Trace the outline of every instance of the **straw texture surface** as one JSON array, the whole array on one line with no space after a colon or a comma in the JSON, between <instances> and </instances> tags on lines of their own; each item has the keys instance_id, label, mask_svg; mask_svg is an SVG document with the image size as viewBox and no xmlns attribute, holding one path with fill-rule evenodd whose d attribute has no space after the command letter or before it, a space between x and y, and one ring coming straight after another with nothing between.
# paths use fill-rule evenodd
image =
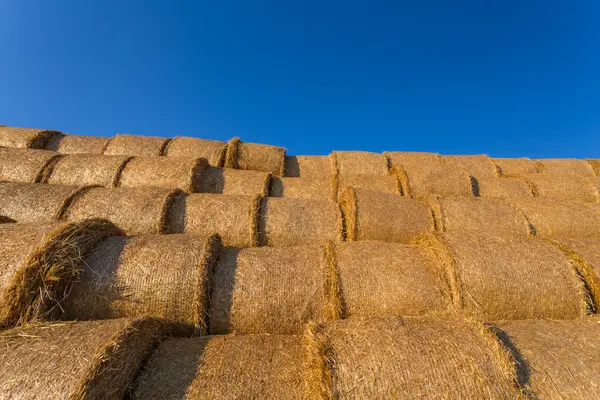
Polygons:
<instances>
[{"instance_id":1,"label":"straw texture surface","mask_svg":"<svg viewBox=\"0 0 600 400\"><path fill-rule=\"evenodd\" d=\"M271 181L271 174L259 171L245 170L240 170L228 168L209 167L203 171L199 188L199 192L206 193L215 193L231 195L268 195Z\"/></svg>"},{"instance_id":2,"label":"straw texture surface","mask_svg":"<svg viewBox=\"0 0 600 400\"><path fill-rule=\"evenodd\" d=\"M527 174L522 176L533 185L535 197L564 201L596 202L599 198L597 189L593 183L587 178L576 175L544 174Z\"/></svg>"},{"instance_id":3,"label":"straw texture surface","mask_svg":"<svg viewBox=\"0 0 600 400\"><path fill-rule=\"evenodd\" d=\"M117 134L109 141L104 150L104 155L117 155L140 156L158 156L162 155L165 148L171 139L156 137L145 136L126 134Z\"/></svg>"},{"instance_id":4,"label":"straw texture surface","mask_svg":"<svg viewBox=\"0 0 600 400\"><path fill-rule=\"evenodd\" d=\"M529 198L533 197L532 188L522 179L514 177L491 177L489 178L477 178L476 183L477 187L476 192L477 196L491 198L502 198L506 199L515 198Z\"/></svg>"},{"instance_id":5,"label":"straw texture surface","mask_svg":"<svg viewBox=\"0 0 600 400\"><path fill-rule=\"evenodd\" d=\"M331 177L323 178L288 177L274 177L271 182L270 195L272 197L282 197L299 198L319 200L334 200L333 195L333 180Z\"/></svg>"},{"instance_id":6,"label":"straw texture surface","mask_svg":"<svg viewBox=\"0 0 600 400\"><path fill-rule=\"evenodd\" d=\"M154 187L168 189L178 189L188 192L199 192L203 171L208 167L207 160L199 158L195 159L191 158L167 157L156 157L133 157L124 167L121 173L119 183L120 187Z\"/></svg>"},{"instance_id":7,"label":"straw texture surface","mask_svg":"<svg viewBox=\"0 0 600 400\"><path fill-rule=\"evenodd\" d=\"M334 173L334 165L331 156L287 156L285 162L285 176L290 177L302 177L308 179L329 179Z\"/></svg>"},{"instance_id":8,"label":"straw texture surface","mask_svg":"<svg viewBox=\"0 0 600 400\"><path fill-rule=\"evenodd\" d=\"M471 176L477 179L497 177L498 173L496 166L490 157L486 155L460 155L458 156L443 156L444 161L448 164L451 165L455 163L461 166L467 170Z\"/></svg>"},{"instance_id":9,"label":"straw texture surface","mask_svg":"<svg viewBox=\"0 0 600 400\"><path fill-rule=\"evenodd\" d=\"M500 175L519 175L523 174L536 173L540 172L538 165L533 160L526 158L491 158L497 167Z\"/></svg>"},{"instance_id":10,"label":"straw texture surface","mask_svg":"<svg viewBox=\"0 0 600 400\"><path fill-rule=\"evenodd\" d=\"M568 175L577 175L585 177L592 177L596 176L595 172L591 165L583 160L571 159L538 159L536 161L540 169L551 174Z\"/></svg>"},{"instance_id":11,"label":"straw texture surface","mask_svg":"<svg viewBox=\"0 0 600 400\"><path fill-rule=\"evenodd\" d=\"M46 130L30 128L21 128L4 126L0 126L0 146L4 147L21 148L27 148L44 149L53 136L62 135L60 132L52 130Z\"/></svg>"},{"instance_id":12,"label":"straw texture surface","mask_svg":"<svg viewBox=\"0 0 600 400\"><path fill-rule=\"evenodd\" d=\"M171 157L202 158L206 159L211 166L219 167L223 166L226 149L226 143L221 141L177 136L168 145L166 149L165 155Z\"/></svg>"},{"instance_id":13,"label":"straw texture surface","mask_svg":"<svg viewBox=\"0 0 600 400\"><path fill-rule=\"evenodd\" d=\"M268 172L274 175L283 176L284 172L286 152L284 148L263 144L249 143L241 142L238 138L234 138L228 143L225 161L225 167L247 170L254 170Z\"/></svg>"},{"instance_id":14,"label":"straw texture surface","mask_svg":"<svg viewBox=\"0 0 600 400\"><path fill-rule=\"evenodd\" d=\"M34 183L40 181L42 177L44 169L51 161L61 156L51 151L32 149L6 148L0 148L0 181L4 181Z\"/></svg>"},{"instance_id":15,"label":"straw texture surface","mask_svg":"<svg viewBox=\"0 0 600 400\"><path fill-rule=\"evenodd\" d=\"M80 186L87 185L95 185L108 187L112 187L117 185L122 170L130 158L127 156L108 156L93 154L73 154L71 155L66 155L53 164L46 172L44 182L52 184Z\"/></svg>"},{"instance_id":16,"label":"straw texture surface","mask_svg":"<svg viewBox=\"0 0 600 400\"><path fill-rule=\"evenodd\" d=\"M337 172L340 176L349 175L362 175L387 176L389 168L387 157L381 154L369 152L357 151L334 151L332 154Z\"/></svg>"},{"instance_id":17,"label":"straw texture surface","mask_svg":"<svg viewBox=\"0 0 600 400\"><path fill-rule=\"evenodd\" d=\"M55 135L50 141L46 147L47 150L51 150L66 154L102 154L106 146L111 138L93 136L71 135Z\"/></svg>"},{"instance_id":18,"label":"straw texture surface","mask_svg":"<svg viewBox=\"0 0 600 400\"><path fill-rule=\"evenodd\" d=\"M382 176L360 175L349 175L339 175L337 183L338 188L336 192L339 197L347 187L351 187L387 193L397 194L401 194L400 180L395 176Z\"/></svg>"}]
</instances>

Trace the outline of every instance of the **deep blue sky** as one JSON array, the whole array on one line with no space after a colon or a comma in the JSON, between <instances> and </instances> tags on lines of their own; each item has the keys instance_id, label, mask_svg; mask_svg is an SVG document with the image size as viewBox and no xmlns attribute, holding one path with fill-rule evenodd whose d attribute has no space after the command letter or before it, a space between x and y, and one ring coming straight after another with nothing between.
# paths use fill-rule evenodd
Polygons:
<instances>
[{"instance_id":1,"label":"deep blue sky","mask_svg":"<svg viewBox=\"0 0 600 400\"><path fill-rule=\"evenodd\" d=\"M566 157L600 157L600 0L406 1L204 1L143 1L109 0L94 2L75 0L0 0L0 124L52 128L71 133L106 135L121 132L163 136L186 135L226 140L233 137L287 147L290 154L328 154L332 149L433 151L445 154L487 153L493 156Z\"/></svg>"}]
</instances>

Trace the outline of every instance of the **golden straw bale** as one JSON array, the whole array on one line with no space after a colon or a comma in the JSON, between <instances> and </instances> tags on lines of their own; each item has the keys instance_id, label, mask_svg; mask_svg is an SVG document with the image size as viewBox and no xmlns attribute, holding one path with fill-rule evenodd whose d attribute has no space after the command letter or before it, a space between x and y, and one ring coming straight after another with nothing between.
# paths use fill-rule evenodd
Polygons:
<instances>
[{"instance_id":1,"label":"golden straw bale","mask_svg":"<svg viewBox=\"0 0 600 400\"><path fill-rule=\"evenodd\" d=\"M125 231L128 235L151 234L169 232L171 224L172 203L180 191L175 190L148 188L141 189L137 188L103 188L97 187L90 189L73 201L66 211L65 218L71 221L78 221L91 218L101 218L109 220Z\"/></svg>"},{"instance_id":2,"label":"golden straw bale","mask_svg":"<svg viewBox=\"0 0 600 400\"><path fill-rule=\"evenodd\" d=\"M48 165L61 156L59 154L51 151L32 149L8 148L0 148L0 181L6 181L32 183L39 182L42 178L44 170Z\"/></svg>"},{"instance_id":3,"label":"golden straw bale","mask_svg":"<svg viewBox=\"0 0 600 400\"><path fill-rule=\"evenodd\" d=\"M388 175L389 169L388 161L387 157L381 154L361 151L333 151L332 155L336 168L337 173L340 175L375 175L384 176Z\"/></svg>"},{"instance_id":4,"label":"golden straw bale","mask_svg":"<svg viewBox=\"0 0 600 400\"><path fill-rule=\"evenodd\" d=\"M68 185L95 185L108 187L112 187L117 185L122 170L130 158L127 156L108 156L93 154L70 154L63 157L46 170L43 182L51 184Z\"/></svg>"},{"instance_id":5,"label":"golden straw bale","mask_svg":"<svg viewBox=\"0 0 600 400\"><path fill-rule=\"evenodd\" d=\"M262 204L261 217L259 221L259 236L261 245L274 246L279 247L321 243L325 240L337 241L342 239L342 219L340 209L336 202L296 198L264 198Z\"/></svg>"},{"instance_id":6,"label":"golden straw bale","mask_svg":"<svg viewBox=\"0 0 600 400\"><path fill-rule=\"evenodd\" d=\"M167 157L154 156L152 157L133 157L124 167L120 175L119 186L124 187L153 187L169 189L178 189L188 192L197 192L200 188L203 171L209 166L205 159L199 158L195 159L191 158Z\"/></svg>"},{"instance_id":7,"label":"golden straw bale","mask_svg":"<svg viewBox=\"0 0 600 400\"><path fill-rule=\"evenodd\" d=\"M335 200L333 197L333 181L332 177L324 178L286 177L272 177L270 192L269 196L274 197L280 197L299 198L321 200Z\"/></svg>"},{"instance_id":8,"label":"golden straw bale","mask_svg":"<svg viewBox=\"0 0 600 400\"><path fill-rule=\"evenodd\" d=\"M246 170L254 170L268 172L277 176L283 176L284 172L286 152L284 148L270 145L243 142L238 138L233 138L228 142L224 167Z\"/></svg>"},{"instance_id":9,"label":"golden straw bale","mask_svg":"<svg viewBox=\"0 0 600 400\"><path fill-rule=\"evenodd\" d=\"M533 160L526 158L492 158L492 160L495 164L498 169L499 175L503 176L508 175L518 175L532 173L539 173L540 171L539 167Z\"/></svg>"},{"instance_id":10,"label":"golden straw bale","mask_svg":"<svg viewBox=\"0 0 600 400\"><path fill-rule=\"evenodd\" d=\"M597 175L590 164L583 160L573 159L537 159L538 167L542 172L546 172L551 174L564 175L577 175L585 177L593 177Z\"/></svg>"},{"instance_id":11,"label":"golden straw bale","mask_svg":"<svg viewBox=\"0 0 600 400\"><path fill-rule=\"evenodd\" d=\"M521 383L530 394L530 398L549 399L584 399L591 400L600 398L600 328L600 317L591 316L582 319L565 321L545 320L506 321L493 324L502 330L499 335L512 350L519 361L519 374Z\"/></svg>"},{"instance_id":12,"label":"golden straw bale","mask_svg":"<svg viewBox=\"0 0 600 400\"><path fill-rule=\"evenodd\" d=\"M106 137L75 135L58 135L53 137L47 145L45 149L56 151L65 154L102 154L110 139Z\"/></svg>"},{"instance_id":13,"label":"golden straw bale","mask_svg":"<svg viewBox=\"0 0 600 400\"><path fill-rule=\"evenodd\" d=\"M220 246L220 242L217 236L205 238L192 235L175 234L173 235L143 235L132 237L114 237L108 238L98 245L85 259L80 281L75 284L64 305L65 318L69 320L104 319L149 316L167 320L184 332L189 332L193 329L201 333L205 333L209 285L213 268Z\"/></svg>"},{"instance_id":14,"label":"golden straw bale","mask_svg":"<svg viewBox=\"0 0 600 400\"><path fill-rule=\"evenodd\" d=\"M173 139L168 145L165 152L165 156L175 157L198 158L205 158L211 166L220 167L223 165L224 161L227 143L221 141L179 136Z\"/></svg>"},{"instance_id":15,"label":"golden straw bale","mask_svg":"<svg viewBox=\"0 0 600 400\"><path fill-rule=\"evenodd\" d=\"M329 179L334 173L334 163L331 156L287 156L285 162L285 177L302 177L307 179Z\"/></svg>"},{"instance_id":16,"label":"golden straw bale","mask_svg":"<svg viewBox=\"0 0 600 400\"><path fill-rule=\"evenodd\" d=\"M362 175L339 175L337 182L337 196L339 197L347 187L351 187L386 193L397 194L401 194L400 180L395 176L384 176Z\"/></svg>"},{"instance_id":17,"label":"golden straw bale","mask_svg":"<svg viewBox=\"0 0 600 400\"><path fill-rule=\"evenodd\" d=\"M410 245L372 241L342 243L336 244L336 255L337 265L344 304L345 317L360 317L406 315L416 315L445 310L450 304L449 290L444 271L436 265L433 255L428 249Z\"/></svg>"},{"instance_id":18,"label":"golden straw bale","mask_svg":"<svg viewBox=\"0 0 600 400\"><path fill-rule=\"evenodd\" d=\"M62 136L60 132L53 130L47 130L28 128L21 128L4 126L0 126L0 146L4 147L21 148L27 148L44 149L49 141L55 136Z\"/></svg>"},{"instance_id":19,"label":"golden straw bale","mask_svg":"<svg viewBox=\"0 0 600 400\"><path fill-rule=\"evenodd\" d=\"M400 398L405 399L437 398L444 399L517 399L520 395L513 378L516 374L513 360L494 335L482 324L451 316L436 315L423 317L405 317L362 319L358 318L331 322L318 328L309 327L304 337L307 398L364 399Z\"/></svg>"},{"instance_id":20,"label":"golden straw bale","mask_svg":"<svg viewBox=\"0 0 600 400\"><path fill-rule=\"evenodd\" d=\"M150 320L134 320L117 319L105 321L67 322L34 325L22 328L16 328L0 332L0 346L4 349L0 353L0 385L3 399L102 399L113 400L122 399L130 389L134 378L143 361L150 352L154 344L162 335L159 322Z\"/></svg>"},{"instance_id":21,"label":"golden straw bale","mask_svg":"<svg viewBox=\"0 0 600 400\"><path fill-rule=\"evenodd\" d=\"M503 198L507 199L512 198L529 198L533 197L532 188L522 179L515 177L504 177L478 178L475 183L477 187L476 191L480 197L495 198Z\"/></svg>"},{"instance_id":22,"label":"golden straw bale","mask_svg":"<svg viewBox=\"0 0 600 400\"><path fill-rule=\"evenodd\" d=\"M498 176L498 172L494 163L490 157L486 155L456 155L452 156L441 156L448 165L457 164L461 166L467 170L471 176L477 179L483 178L487 179Z\"/></svg>"},{"instance_id":23,"label":"golden straw bale","mask_svg":"<svg viewBox=\"0 0 600 400\"><path fill-rule=\"evenodd\" d=\"M596 175L596 176L600 176L600 159L586 159L585 161L592 167Z\"/></svg>"},{"instance_id":24,"label":"golden straw bale","mask_svg":"<svg viewBox=\"0 0 600 400\"><path fill-rule=\"evenodd\" d=\"M229 168L209 167L203 171L199 188L199 192L206 193L217 193L231 195L253 195L260 194L265 196L268 195L271 181L271 174L259 171L245 170L241 170Z\"/></svg>"},{"instance_id":25,"label":"golden straw bale","mask_svg":"<svg viewBox=\"0 0 600 400\"><path fill-rule=\"evenodd\" d=\"M108 236L120 234L119 230L107 221L89 220L81 223L70 224L64 223L42 224L0 224L0 289L0 326L14 325L56 316L65 295L73 281L78 277L83 264L82 258L98 243Z\"/></svg>"},{"instance_id":26,"label":"golden straw bale","mask_svg":"<svg viewBox=\"0 0 600 400\"><path fill-rule=\"evenodd\" d=\"M0 182L0 215L19 222L25 222L38 223L51 222L61 217L72 198L76 196L82 189L72 186L49 185L30 183L4 182Z\"/></svg>"},{"instance_id":27,"label":"golden straw bale","mask_svg":"<svg viewBox=\"0 0 600 400\"><path fill-rule=\"evenodd\" d=\"M340 203L344 219L347 240L351 241L362 240L378 240L392 242L408 243L411 239L424 233L433 231L435 224L432 212L428 206L418 201L397 195L360 189L349 188L341 194Z\"/></svg>"},{"instance_id":28,"label":"golden straw bale","mask_svg":"<svg viewBox=\"0 0 600 400\"><path fill-rule=\"evenodd\" d=\"M171 139L156 137L136 135L126 134L118 134L110 139L104 150L104 155L118 155L141 156L161 156Z\"/></svg>"},{"instance_id":29,"label":"golden straw bale","mask_svg":"<svg viewBox=\"0 0 600 400\"><path fill-rule=\"evenodd\" d=\"M566 201L597 202L599 198L598 191L594 184L587 178L575 175L569 175L547 174L524 174L523 178L532 184L534 196L553 200Z\"/></svg>"},{"instance_id":30,"label":"golden straw bale","mask_svg":"<svg viewBox=\"0 0 600 400\"><path fill-rule=\"evenodd\" d=\"M164 341L153 354L142 372L132 399L149 400L178 399L185 400L208 399L266 399L299 400L304 399L302 389L302 346L298 337L292 336L270 335L221 335L195 338L171 338Z\"/></svg>"}]
</instances>

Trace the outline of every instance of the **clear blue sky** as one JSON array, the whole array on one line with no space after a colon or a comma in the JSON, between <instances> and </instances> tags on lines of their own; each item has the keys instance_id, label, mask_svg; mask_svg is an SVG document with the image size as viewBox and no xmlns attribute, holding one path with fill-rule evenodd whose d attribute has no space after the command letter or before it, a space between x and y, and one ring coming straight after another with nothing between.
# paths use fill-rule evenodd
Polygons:
<instances>
[{"instance_id":1,"label":"clear blue sky","mask_svg":"<svg viewBox=\"0 0 600 400\"><path fill-rule=\"evenodd\" d=\"M71 133L106 135L122 132L163 136L186 135L226 140L233 137L287 147L290 154L328 154L332 149L433 151L445 154L487 153L493 156L566 157L600 157L600 0L408 1L200 1L103 1L61 0L0 0L0 124L52 128Z\"/></svg>"}]
</instances>

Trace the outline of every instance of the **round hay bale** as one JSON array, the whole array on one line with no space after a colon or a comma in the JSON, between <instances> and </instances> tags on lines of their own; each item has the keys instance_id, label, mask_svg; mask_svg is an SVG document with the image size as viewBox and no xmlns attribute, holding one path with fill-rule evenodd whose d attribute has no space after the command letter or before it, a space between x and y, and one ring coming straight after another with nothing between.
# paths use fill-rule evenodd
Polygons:
<instances>
[{"instance_id":1,"label":"round hay bale","mask_svg":"<svg viewBox=\"0 0 600 400\"><path fill-rule=\"evenodd\" d=\"M359 318L331 322L321 327L310 327L305 334L306 398L352 398L361 399L398 398L428 398L461 399L490 398L501 399L519 398L519 392L513 379L516 374L514 363L507 351L503 349L494 335L482 324L451 316L430 316L363 319Z\"/></svg>"},{"instance_id":2,"label":"round hay bale","mask_svg":"<svg viewBox=\"0 0 600 400\"><path fill-rule=\"evenodd\" d=\"M326 201L296 198L264 198L262 202L262 209L260 213L259 228L259 239L261 245L280 247L316 244L321 243L325 240L338 241L342 239L342 218L338 204L331 201Z\"/></svg>"},{"instance_id":3,"label":"round hay bale","mask_svg":"<svg viewBox=\"0 0 600 400\"><path fill-rule=\"evenodd\" d=\"M432 232L434 228L434 220L432 212L428 206L418 201L397 195L360 189L349 188L340 196L340 205L343 215L346 232L347 240L351 241L364 240L378 240L392 242L408 243L413 238L425 232Z\"/></svg>"},{"instance_id":4,"label":"round hay bale","mask_svg":"<svg viewBox=\"0 0 600 400\"><path fill-rule=\"evenodd\" d=\"M477 178L474 184L477 186L476 193L479 197L492 198L502 198L506 199L515 198L530 198L534 196L531 187L526 182L519 178L513 177L506 177Z\"/></svg>"},{"instance_id":5,"label":"round hay bale","mask_svg":"<svg viewBox=\"0 0 600 400\"><path fill-rule=\"evenodd\" d=\"M316 178L294 177L274 177L271 182L269 197L281 197L298 198L320 200L334 200L332 194L332 178Z\"/></svg>"},{"instance_id":6,"label":"round hay bale","mask_svg":"<svg viewBox=\"0 0 600 400\"><path fill-rule=\"evenodd\" d=\"M124 167L120 175L119 186L124 187L137 188L152 187L168 189L178 189L188 192L195 192L199 191L201 184L203 171L208 167L207 161L201 158L195 159L189 158L167 157L154 156L156 157L133 157Z\"/></svg>"},{"instance_id":7,"label":"round hay bale","mask_svg":"<svg viewBox=\"0 0 600 400\"><path fill-rule=\"evenodd\" d=\"M165 155L171 157L196 158L205 158L211 166L218 167L223 167L227 144L221 141L179 136L173 139L168 145L165 152Z\"/></svg>"},{"instance_id":8,"label":"round hay bale","mask_svg":"<svg viewBox=\"0 0 600 400\"><path fill-rule=\"evenodd\" d=\"M345 175L363 175L388 176L389 168L387 157L381 154L361 151L333 151L332 156L337 173L342 176Z\"/></svg>"},{"instance_id":9,"label":"round hay bale","mask_svg":"<svg viewBox=\"0 0 600 400\"><path fill-rule=\"evenodd\" d=\"M600 398L600 353L600 318L595 316L571 321L533 320L500 322L493 324L502 330L499 335L512 350L519 361L519 375L521 383L530 394L529 398L550 399L593 399Z\"/></svg>"},{"instance_id":10,"label":"round hay bale","mask_svg":"<svg viewBox=\"0 0 600 400\"><path fill-rule=\"evenodd\" d=\"M162 336L160 326L156 321L115 319L107 321L65 322L10 329L0 333L0 344L3 350L0 354L0 385L3 399L102 399L113 400L122 399L129 390L133 380L143 361L151 351L154 343Z\"/></svg>"},{"instance_id":11,"label":"round hay bale","mask_svg":"<svg viewBox=\"0 0 600 400\"><path fill-rule=\"evenodd\" d=\"M541 172L538 166L535 162L530 159L526 158L492 158L492 160L496 166L498 170L498 174L501 176L509 175L519 175L533 173L537 173Z\"/></svg>"},{"instance_id":12,"label":"round hay bale","mask_svg":"<svg viewBox=\"0 0 600 400\"><path fill-rule=\"evenodd\" d=\"M472 177L479 179L483 178L488 179L499 176L496 166L488 155L458 155L456 156L442 156L443 160L449 165L457 164L466 169Z\"/></svg>"},{"instance_id":13,"label":"round hay bale","mask_svg":"<svg viewBox=\"0 0 600 400\"><path fill-rule=\"evenodd\" d=\"M427 249L409 245L370 241L337 244L335 252L344 305L344 317L361 317L407 315L419 315L447 309L451 303L449 290L444 271L436 265L433 254Z\"/></svg>"},{"instance_id":14,"label":"round hay bale","mask_svg":"<svg viewBox=\"0 0 600 400\"><path fill-rule=\"evenodd\" d=\"M593 169L596 175L596 176L600 176L600 159L586 159L585 162L587 162Z\"/></svg>"},{"instance_id":15,"label":"round hay bale","mask_svg":"<svg viewBox=\"0 0 600 400\"><path fill-rule=\"evenodd\" d=\"M139 378L132 399L154 400L173 399L267 399L298 400L304 399L302 389L302 346L298 337L275 335L221 335L195 338L170 338L161 343L148 361Z\"/></svg>"},{"instance_id":16,"label":"round hay bale","mask_svg":"<svg viewBox=\"0 0 600 400\"><path fill-rule=\"evenodd\" d=\"M63 135L59 132L54 130L47 130L28 128L21 128L4 126L0 126L0 146L4 147L44 149L46 145L53 137Z\"/></svg>"},{"instance_id":17,"label":"round hay bale","mask_svg":"<svg viewBox=\"0 0 600 400\"><path fill-rule=\"evenodd\" d=\"M597 175L590 164L583 160L573 159L537 159L536 162L540 171L558 175L576 175L584 177L593 177Z\"/></svg>"},{"instance_id":18,"label":"round hay bale","mask_svg":"<svg viewBox=\"0 0 600 400\"><path fill-rule=\"evenodd\" d=\"M130 159L128 156L108 156L93 154L70 154L63 157L46 170L43 182L50 184L67 185L89 185L109 187L113 187L118 184L120 173Z\"/></svg>"},{"instance_id":19,"label":"round hay bale","mask_svg":"<svg viewBox=\"0 0 600 400\"><path fill-rule=\"evenodd\" d=\"M30 183L4 182L0 182L0 215L11 219L15 221L27 223L38 223L51 222L61 217L67 207L73 198L77 196L82 189L71 186L49 185Z\"/></svg>"},{"instance_id":20,"label":"round hay bale","mask_svg":"<svg viewBox=\"0 0 600 400\"><path fill-rule=\"evenodd\" d=\"M277 176L283 176L284 172L286 152L284 148L270 145L243 142L238 138L233 138L228 143L224 166L228 168L233 168L245 170L252 170L268 172Z\"/></svg>"},{"instance_id":21,"label":"round hay bale","mask_svg":"<svg viewBox=\"0 0 600 400\"><path fill-rule=\"evenodd\" d=\"M533 192L536 197L544 198L561 201L570 201L595 202L599 200L598 190L595 186L589 179L577 175L537 174L527 174L522 177L531 184L533 188Z\"/></svg>"},{"instance_id":22,"label":"round hay bale","mask_svg":"<svg viewBox=\"0 0 600 400\"><path fill-rule=\"evenodd\" d=\"M302 177L307 179L329 179L334 173L334 164L331 156L287 156L285 162L285 177Z\"/></svg>"},{"instance_id":23,"label":"round hay bale","mask_svg":"<svg viewBox=\"0 0 600 400\"><path fill-rule=\"evenodd\" d=\"M82 259L95 245L108 236L122 233L115 227L106 221L96 220L89 220L81 223L69 224L65 223L43 224L0 224L0 309L0 326L7 326L25 323L36 320L56 317L66 292L78 275L82 267Z\"/></svg>"},{"instance_id":24,"label":"round hay bale","mask_svg":"<svg viewBox=\"0 0 600 400\"><path fill-rule=\"evenodd\" d=\"M0 148L0 181L22 182L29 183L39 182L42 178L43 173L45 169L49 164L61 156L51 151L32 149L6 148Z\"/></svg>"},{"instance_id":25,"label":"round hay bale","mask_svg":"<svg viewBox=\"0 0 600 400\"><path fill-rule=\"evenodd\" d=\"M339 175L337 180L334 180L334 184L337 186L336 197L337 199L343 193L346 188L351 187L379 192L395 194L401 194L400 180L395 176L384 176L362 175Z\"/></svg>"},{"instance_id":26,"label":"round hay bale","mask_svg":"<svg viewBox=\"0 0 600 400\"><path fill-rule=\"evenodd\" d=\"M139 189L135 188L97 188L90 189L77 198L66 210L64 218L70 221L79 221L91 218L100 218L109 220L119 227L128 235L153 234L168 232L172 213L171 204L175 197L179 194L179 190L173 190L150 188Z\"/></svg>"},{"instance_id":27,"label":"round hay bale","mask_svg":"<svg viewBox=\"0 0 600 400\"><path fill-rule=\"evenodd\" d=\"M206 193L215 193L231 195L254 195L258 194L268 196L271 180L271 174L259 171L245 170L240 170L228 168L209 167L203 171L199 188L199 192Z\"/></svg>"},{"instance_id":28,"label":"round hay bale","mask_svg":"<svg viewBox=\"0 0 600 400\"><path fill-rule=\"evenodd\" d=\"M61 135L63 136L55 135L49 142L46 147L47 150L51 150L66 154L102 154L110 139L106 137L75 135Z\"/></svg>"},{"instance_id":29,"label":"round hay bale","mask_svg":"<svg viewBox=\"0 0 600 400\"><path fill-rule=\"evenodd\" d=\"M224 246L235 247L253 247L258 245L258 235L257 230L261 196L244 196L209 194L190 194L184 198L184 209L182 217L185 232L206 236L217 234L221 237Z\"/></svg>"},{"instance_id":30,"label":"round hay bale","mask_svg":"<svg viewBox=\"0 0 600 400\"><path fill-rule=\"evenodd\" d=\"M85 258L80 280L74 286L64 305L64 316L68 320L109 319L113 318L149 316L168 320L171 326L182 332L190 332L205 333L209 288L209 284L217 255L220 249L220 241L217 235L207 238L190 235L175 234L173 235L143 235L132 237L109 237L101 243Z\"/></svg>"},{"instance_id":31,"label":"round hay bale","mask_svg":"<svg viewBox=\"0 0 600 400\"><path fill-rule=\"evenodd\" d=\"M110 139L105 148L103 154L108 155L148 156L161 156L171 139L156 137L136 135L126 134L118 134Z\"/></svg>"}]
</instances>

